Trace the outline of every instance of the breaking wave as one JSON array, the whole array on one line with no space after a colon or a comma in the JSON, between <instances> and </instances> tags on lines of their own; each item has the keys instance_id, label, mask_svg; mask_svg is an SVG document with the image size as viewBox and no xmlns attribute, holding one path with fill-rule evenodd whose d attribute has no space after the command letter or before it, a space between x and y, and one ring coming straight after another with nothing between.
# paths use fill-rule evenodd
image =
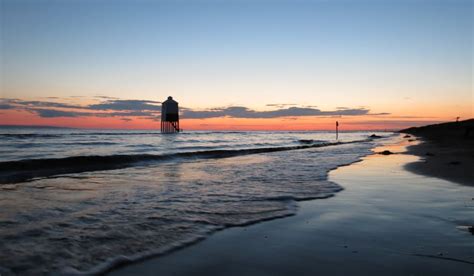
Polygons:
<instances>
[{"instance_id":1,"label":"breaking wave","mask_svg":"<svg viewBox=\"0 0 474 276\"><path fill-rule=\"evenodd\" d=\"M119 169L131 166L142 165L151 162L167 161L177 159L200 159L225 158L243 155L265 153L322 147L339 145L348 143L365 142L369 140L358 140L360 141L342 142L304 143L303 145L293 146L270 147L226 150L214 150L196 151L157 155L149 154L114 155L102 156L74 156L63 158L30 159L15 161L0 162L0 184L15 183L27 181L37 177L46 177L61 174L103 170Z\"/></svg>"}]
</instances>

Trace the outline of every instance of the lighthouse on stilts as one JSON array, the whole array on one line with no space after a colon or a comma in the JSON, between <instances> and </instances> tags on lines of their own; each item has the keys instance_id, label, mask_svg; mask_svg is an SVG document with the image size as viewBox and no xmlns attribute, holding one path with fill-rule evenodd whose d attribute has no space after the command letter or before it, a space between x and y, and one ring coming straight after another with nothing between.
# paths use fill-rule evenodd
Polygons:
<instances>
[{"instance_id":1,"label":"lighthouse on stilts","mask_svg":"<svg viewBox=\"0 0 474 276\"><path fill-rule=\"evenodd\" d=\"M179 123L179 115L178 102L174 101L172 97L170 95L166 101L162 103L161 118L161 132L164 133L176 133L180 132Z\"/></svg>"}]
</instances>

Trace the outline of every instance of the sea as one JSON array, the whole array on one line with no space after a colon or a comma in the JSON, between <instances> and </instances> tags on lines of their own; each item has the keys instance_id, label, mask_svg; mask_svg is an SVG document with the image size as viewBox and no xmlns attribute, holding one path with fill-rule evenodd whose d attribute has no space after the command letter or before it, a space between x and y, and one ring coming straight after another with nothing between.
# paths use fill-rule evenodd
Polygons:
<instances>
[{"instance_id":1,"label":"sea","mask_svg":"<svg viewBox=\"0 0 474 276\"><path fill-rule=\"evenodd\" d=\"M101 273L120 265L163 254L199 241L224 228L241 226L296 214L300 200L329 198L344 188L328 180L328 171L359 161L364 156L372 153L371 149L395 135L389 132L341 132L337 141L334 132L316 131L312 132L232 131L188 131L177 134L164 134L151 130L96 130L51 128L1 127L0 135L0 274L52 274Z\"/></svg>"}]
</instances>

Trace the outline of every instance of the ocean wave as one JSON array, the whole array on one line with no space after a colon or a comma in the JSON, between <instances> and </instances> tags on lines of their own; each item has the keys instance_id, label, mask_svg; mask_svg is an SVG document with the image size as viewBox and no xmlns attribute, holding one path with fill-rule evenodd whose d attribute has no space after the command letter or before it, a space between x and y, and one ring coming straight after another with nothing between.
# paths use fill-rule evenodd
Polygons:
<instances>
[{"instance_id":1,"label":"ocean wave","mask_svg":"<svg viewBox=\"0 0 474 276\"><path fill-rule=\"evenodd\" d=\"M369 140L359 140L348 142L330 142L314 144L307 144L294 146L269 147L226 150L214 150L196 151L157 155L151 154L111 155L103 156L99 155L83 156L74 156L61 158L28 159L24 160L0 162L0 184L17 183L27 181L37 177L46 177L61 174L86 172L91 171L119 169L136 165L142 165L145 163L174 160L175 159L200 159L225 158L243 155L277 152L282 151L305 149L319 147L332 146L349 143L364 142Z\"/></svg>"},{"instance_id":2,"label":"ocean wave","mask_svg":"<svg viewBox=\"0 0 474 276\"><path fill-rule=\"evenodd\" d=\"M1 137L13 139L21 139L40 138L57 138L63 136L62 134L43 134L29 133L17 134L5 133L1 133L0 136Z\"/></svg>"},{"instance_id":3,"label":"ocean wave","mask_svg":"<svg viewBox=\"0 0 474 276\"><path fill-rule=\"evenodd\" d=\"M79 145L115 145L118 143L112 142L107 142L101 141L103 142L62 142L64 143L59 142L56 144L65 145L70 145L74 146Z\"/></svg>"},{"instance_id":4,"label":"ocean wave","mask_svg":"<svg viewBox=\"0 0 474 276\"><path fill-rule=\"evenodd\" d=\"M322 143L329 142L325 140L321 140L307 139L300 139L296 141L300 142L298 143L305 144L309 144Z\"/></svg>"},{"instance_id":5,"label":"ocean wave","mask_svg":"<svg viewBox=\"0 0 474 276\"><path fill-rule=\"evenodd\" d=\"M43 145L40 143L15 143L11 144L5 144L1 146L4 146L14 148L20 149L27 148L41 147Z\"/></svg>"}]
</instances>

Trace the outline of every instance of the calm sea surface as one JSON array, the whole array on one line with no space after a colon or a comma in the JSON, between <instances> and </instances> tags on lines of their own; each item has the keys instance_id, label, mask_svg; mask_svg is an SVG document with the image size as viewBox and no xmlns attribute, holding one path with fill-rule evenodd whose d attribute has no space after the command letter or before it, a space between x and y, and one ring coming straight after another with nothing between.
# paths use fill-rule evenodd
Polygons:
<instances>
[{"instance_id":1,"label":"calm sea surface","mask_svg":"<svg viewBox=\"0 0 474 276\"><path fill-rule=\"evenodd\" d=\"M168 250L203 238L215 231L225 227L243 225L273 218L291 215L296 212L298 200L328 197L341 190L340 186L327 180L327 172L339 166L349 164L370 153L370 149L388 138L368 140L369 132L350 132L341 134L338 142L333 133L323 132L186 132L175 135L163 135L155 131L113 131L21 128L2 128L0 132L0 251L0 271L18 273L90 272L101 271L122 261L132 261L148 255L162 253ZM390 133L376 133L389 138Z\"/></svg>"}]
</instances>

